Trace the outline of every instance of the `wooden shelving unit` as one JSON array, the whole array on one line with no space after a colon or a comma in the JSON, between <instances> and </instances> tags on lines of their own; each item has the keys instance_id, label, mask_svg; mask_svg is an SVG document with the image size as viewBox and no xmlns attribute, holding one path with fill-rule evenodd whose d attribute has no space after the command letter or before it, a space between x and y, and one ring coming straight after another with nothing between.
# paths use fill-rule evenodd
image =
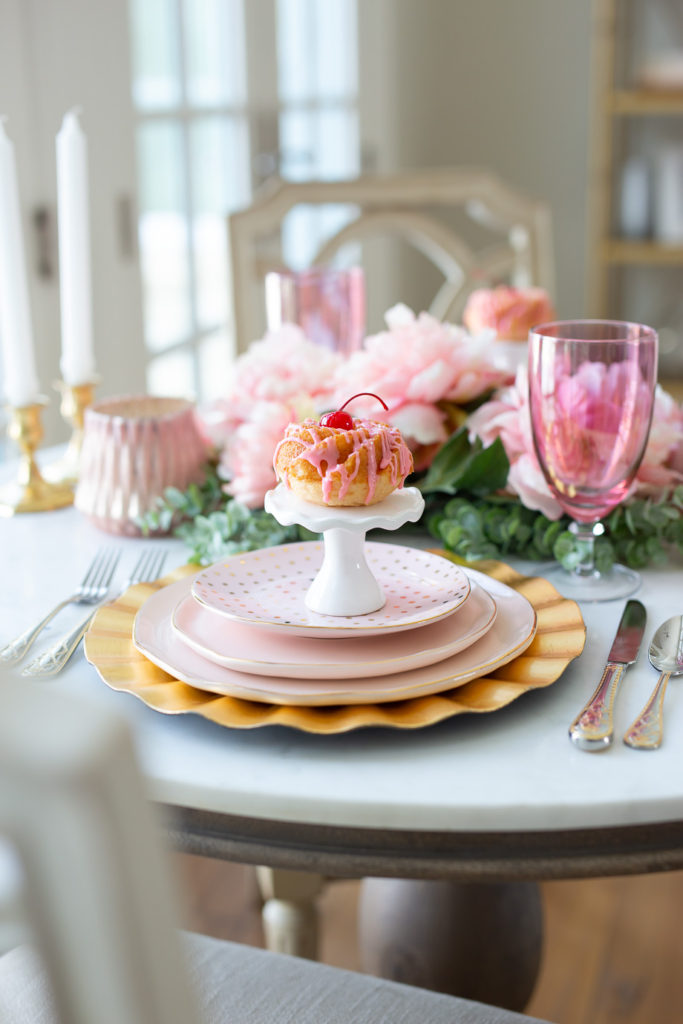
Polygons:
<instances>
[{"instance_id":1,"label":"wooden shelving unit","mask_svg":"<svg viewBox=\"0 0 683 1024\"><path fill-rule=\"evenodd\" d=\"M608 240L605 244L603 259L608 265L650 265L673 266L683 264L683 246L669 246L652 241L636 241L614 238Z\"/></svg>"},{"instance_id":2,"label":"wooden shelving unit","mask_svg":"<svg viewBox=\"0 0 683 1024\"><path fill-rule=\"evenodd\" d=\"M591 315L602 317L623 315L619 301L619 275L627 267L683 267L683 245L665 245L652 239L632 240L616 236L617 223L614 214L616 190L620 187L621 150L617 143L619 134L628 129L628 118L640 119L650 117L683 119L683 91L663 91L624 85L617 81L617 66L623 57L619 50L623 34L622 19L629 4L647 3L647 0L595 0L594 17L593 88L593 131L592 135L589 210L588 302Z\"/></svg>"},{"instance_id":3,"label":"wooden shelving unit","mask_svg":"<svg viewBox=\"0 0 683 1024\"><path fill-rule=\"evenodd\" d=\"M618 116L652 116L683 115L683 92L661 92L650 90L634 90L617 89L607 99L609 113Z\"/></svg>"}]
</instances>

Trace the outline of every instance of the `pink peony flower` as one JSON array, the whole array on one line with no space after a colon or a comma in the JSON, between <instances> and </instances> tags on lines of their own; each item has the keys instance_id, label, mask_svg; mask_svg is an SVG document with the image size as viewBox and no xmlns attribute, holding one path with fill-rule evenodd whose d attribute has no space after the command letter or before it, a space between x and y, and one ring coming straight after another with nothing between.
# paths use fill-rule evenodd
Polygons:
<instances>
[{"instance_id":1,"label":"pink peony flower","mask_svg":"<svg viewBox=\"0 0 683 1024\"><path fill-rule=\"evenodd\" d=\"M341 362L340 356L309 340L301 329L295 325L285 324L278 330L267 334L262 340L254 342L247 351L235 361L231 395L240 399L275 401L286 401L301 395L320 397L325 402L332 393L335 373Z\"/></svg>"},{"instance_id":2,"label":"pink peony flower","mask_svg":"<svg viewBox=\"0 0 683 1024\"><path fill-rule=\"evenodd\" d=\"M493 329L499 339L511 341L526 341L531 328L556 318L556 313L548 294L543 288L517 288L504 285L500 285L494 288L484 288L476 290L470 294L463 315L463 324L473 333L478 333L488 328Z\"/></svg>"},{"instance_id":3,"label":"pink peony flower","mask_svg":"<svg viewBox=\"0 0 683 1024\"><path fill-rule=\"evenodd\" d=\"M507 369L492 360L488 336L474 338L461 328L438 320L424 311L417 317L406 305L397 305L386 313L387 330L366 338L364 349L353 354L337 371L335 392L337 403L341 404L354 392L369 391L380 395L389 408L388 413L382 411L381 419L395 426L419 444L427 445L447 440L446 415L436 407L438 402L464 403L501 384L508 378ZM380 410L372 399L357 399L350 411L354 414L378 418Z\"/></svg>"},{"instance_id":4,"label":"pink peony flower","mask_svg":"<svg viewBox=\"0 0 683 1024\"><path fill-rule=\"evenodd\" d=\"M504 446L511 466L507 486L510 491L518 495L526 507L543 512L548 518L557 519L562 515L562 510L546 483L535 453L531 431L526 370L521 369L513 386L499 391L470 417L468 424L470 437L479 436L487 447L499 436ZM585 450L576 443L578 435L571 430L571 423L578 424L584 428L601 426L596 417L601 416L608 428L614 425L609 422L621 414L615 409L620 393L620 367L596 368L587 366L578 386L569 379L560 383L560 406L566 417L562 422L569 424L564 441L566 462L585 458ZM678 449L683 443L683 413L670 396L657 385L649 440L631 492L660 496L683 479L681 471L674 463ZM604 443L602 457L608 461L615 447L610 431L592 430L596 445Z\"/></svg>"},{"instance_id":5,"label":"pink peony flower","mask_svg":"<svg viewBox=\"0 0 683 1024\"><path fill-rule=\"evenodd\" d=\"M258 401L250 404L241 422L235 426L223 450L219 470L229 481L225 487L226 492L248 507L262 507L266 492L277 484L273 464L273 455L276 447L283 435L287 424L298 418L296 410L292 406L276 402Z\"/></svg>"},{"instance_id":6,"label":"pink peony flower","mask_svg":"<svg viewBox=\"0 0 683 1024\"><path fill-rule=\"evenodd\" d=\"M497 391L490 400L479 407L468 419L468 429L471 438L479 436L486 447L500 436L511 464L525 453L533 450L533 445L528 407L527 375L525 369L519 368L515 382L512 386Z\"/></svg>"},{"instance_id":7,"label":"pink peony flower","mask_svg":"<svg viewBox=\"0 0 683 1024\"><path fill-rule=\"evenodd\" d=\"M525 452L511 464L507 484L508 488L520 497L525 507L543 513L548 519L555 520L560 518L563 512L557 501L550 491L535 454Z\"/></svg>"},{"instance_id":8,"label":"pink peony flower","mask_svg":"<svg viewBox=\"0 0 683 1024\"><path fill-rule=\"evenodd\" d=\"M623 363L608 365L601 362L584 362L572 372L560 356L555 366L555 384L551 397L543 389L538 396L537 440L544 459L560 490L570 484L579 489L609 489L613 495L613 504L618 492L626 496L629 486L619 483L630 476L634 463L640 458L649 427L648 420L651 405L646 382L633 380L632 367Z\"/></svg>"},{"instance_id":9,"label":"pink peony flower","mask_svg":"<svg viewBox=\"0 0 683 1024\"><path fill-rule=\"evenodd\" d=\"M227 444L240 423L251 418L251 407L257 402L293 403L303 399L320 411L331 406L335 374L341 362L340 356L310 341L301 329L293 325L284 325L278 330L267 334L264 339L254 342L247 351L236 360L233 368L231 385L225 398L200 411L204 431L216 445Z\"/></svg>"},{"instance_id":10,"label":"pink peony flower","mask_svg":"<svg viewBox=\"0 0 683 1024\"><path fill-rule=\"evenodd\" d=\"M670 394L657 385L656 389L653 416L647 447L636 478L639 491L654 493L669 489L683 480L683 410Z\"/></svg>"}]
</instances>

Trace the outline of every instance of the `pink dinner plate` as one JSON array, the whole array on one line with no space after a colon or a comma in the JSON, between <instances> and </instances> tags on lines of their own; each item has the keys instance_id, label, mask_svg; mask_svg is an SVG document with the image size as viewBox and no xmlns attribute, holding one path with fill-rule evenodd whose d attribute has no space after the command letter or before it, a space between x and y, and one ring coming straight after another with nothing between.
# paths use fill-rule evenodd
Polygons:
<instances>
[{"instance_id":1,"label":"pink dinner plate","mask_svg":"<svg viewBox=\"0 0 683 1024\"><path fill-rule=\"evenodd\" d=\"M323 542L307 541L235 555L200 572L192 582L192 596L208 608L232 620L294 636L337 638L388 634L432 624L450 615L468 599L470 587L469 578L461 567L427 551L394 544L367 542L365 546L366 561L386 595L386 604L376 612L354 616L331 616L315 613L305 606L305 595L323 561Z\"/></svg>"},{"instance_id":2,"label":"pink dinner plate","mask_svg":"<svg viewBox=\"0 0 683 1024\"><path fill-rule=\"evenodd\" d=\"M172 625L187 645L210 661L238 671L270 676L336 679L365 678L391 674L436 663L474 643L492 627L496 613L495 601L487 592L476 584L472 584L470 596L457 613L430 625L393 635L336 639L301 638L253 628L240 622L233 621L197 602L189 592L191 581L187 581L187 595L179 601L172 614Z\"/></svg>"},{"instance_id":3,"label":"pink dinner plate","mask_svg":"<svg viewBox=\"0 0 683 1024\"><path fill-rule=\"evenodd\" d=\"M338 680L321 678L307 679L260 675L241 672L216 664L190 648L172 627L173 610L187 594L187 580L180 580L152 594L137 613L133 630L133 640L136 647L144 656L177 679L198 689L249 700L280 704L312 706L373 703L400 700L446 691L494 670L522 653L531 642L536 632L536 614L528 600L504 584L481 573L467 569L468 578L490 593L498 611L492 626L483 637L465 649L433 665L371 678ZM263 631L254 629L255 651L259 650Z\"/></svg>"}]
</instances>

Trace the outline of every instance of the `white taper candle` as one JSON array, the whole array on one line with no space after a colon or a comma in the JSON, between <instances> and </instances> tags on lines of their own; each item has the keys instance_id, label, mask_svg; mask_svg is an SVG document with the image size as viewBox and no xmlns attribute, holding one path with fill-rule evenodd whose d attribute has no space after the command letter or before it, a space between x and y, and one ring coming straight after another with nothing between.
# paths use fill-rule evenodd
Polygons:
<instances>
[{"instance_id":1,"label":"white taper candle","mask_svg":"<svg viewBox=\"0 0 683 1024\"><path fill-rule=\"evenodd\" d=\"M94 379L95 373L92 326L92 317L87 144L75 109L66 113L56 140L61 321L62 352L60 364L63 380L70 385L84 384Z\"/></svg>"},{"instance_id":2,"label":"white taper candle","mask_svg":"<svg viewBox=\"0 0 683 1024\"><path fill-rule=\"evenodd\" d=\"M35 365L32 328L15 159L13 144L6 134L2 117L0 119L0 339L3 357L3 389L5 398L10 405L18 407L32 404L38 398L39 388Z\"/></svg>"}]
</instances>

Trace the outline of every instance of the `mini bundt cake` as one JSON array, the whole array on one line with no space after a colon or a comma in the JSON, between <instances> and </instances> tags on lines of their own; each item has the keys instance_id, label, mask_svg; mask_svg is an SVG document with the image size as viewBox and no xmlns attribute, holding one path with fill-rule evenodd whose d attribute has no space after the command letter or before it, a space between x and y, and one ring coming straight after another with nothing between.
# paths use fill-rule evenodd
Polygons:
<instances>
[{"instance_id":1,"label":"mini bundt cake","mask_svg":"<svg viewBox=\"0 0 683 1024\"><path fill-rule=\"evenodd\" d=\"M401 486L413 468L412 456L398 429L372 420L353 418L343 408L316 421L310 418L300 423L290 423L275 451L274 466L278 478L300 498L315 504L330 506L359 506L379 503Z\"/></svg>"}]
</instances>

